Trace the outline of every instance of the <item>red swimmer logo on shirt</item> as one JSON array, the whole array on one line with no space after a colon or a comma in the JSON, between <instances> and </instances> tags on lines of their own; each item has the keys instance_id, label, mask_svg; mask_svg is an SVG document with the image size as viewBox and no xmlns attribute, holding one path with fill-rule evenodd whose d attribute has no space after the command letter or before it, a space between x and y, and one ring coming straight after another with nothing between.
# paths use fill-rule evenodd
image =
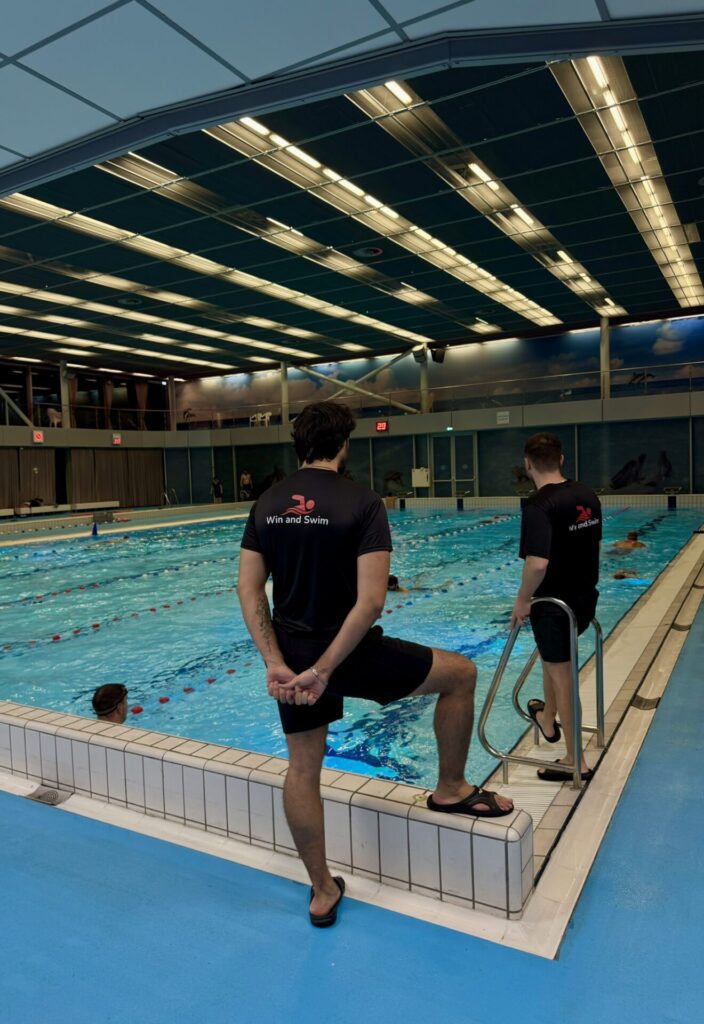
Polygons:
<instances>
[{"instance_id":1,"label":"red swimmer logo on shirt","mask_svg":"<svg viewBox=\"0 0 704 1024\"><path fill-rule=\"evenodd\" d=\"M284 515L304 515L312 511L315 507L315 501L311 499L307 501L303 495L292 495L292 500L297 502L297 504L285 510Z\"/></svg>"},{"instance_id":2,"label":"red swimmer logo on shirt","mask_svg":"<svg viewBox=\"0 0 704 1024\"><path fill-rule=\"evenodd\" d=\"M305 499L305 495L291 495L291 500L296 503L288 508L282 514L266 516L267 525L301 524L306 525L329 525L329 519L322 516L311 515L316 506L315 499Z\"/></svg>"},{"instance_id":3,"label":"red swimmer logo on shirt","mask_svg":"<svg viewBox=\"0 0 704 1024\"><path fill-rule=\"evenodd\" d=\"M599 516L594 516L592 508L584 506L577 505L576 508L578 515L574 523L568 527L570 532L590 527L596 525L600 522Z\"/></svg>"}]
</instances>

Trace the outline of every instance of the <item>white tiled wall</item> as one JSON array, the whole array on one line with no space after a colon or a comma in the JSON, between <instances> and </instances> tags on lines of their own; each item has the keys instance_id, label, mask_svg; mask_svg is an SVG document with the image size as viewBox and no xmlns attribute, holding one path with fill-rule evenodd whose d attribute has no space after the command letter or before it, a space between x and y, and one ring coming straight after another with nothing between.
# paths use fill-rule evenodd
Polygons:
<instances>
[{"instance_id":1,"label":"white tiled wall","mask_svg":"<svg viewBox=\"0 0 704 1024\"><path fill-rule=\"evenodd\" d=\"M283 796L286 762L279 758L127 728L116 728L90 720L0 701L0 769L109 802L295 856L295 845L284 813ZM426 792L416 787L325 769L321 780L328 859L335 867L423 895L504 916L519 917L532 888L533 840L531 817L521 810L497 822L432 813L425 806Z\"/></svg>"}]
</instances>

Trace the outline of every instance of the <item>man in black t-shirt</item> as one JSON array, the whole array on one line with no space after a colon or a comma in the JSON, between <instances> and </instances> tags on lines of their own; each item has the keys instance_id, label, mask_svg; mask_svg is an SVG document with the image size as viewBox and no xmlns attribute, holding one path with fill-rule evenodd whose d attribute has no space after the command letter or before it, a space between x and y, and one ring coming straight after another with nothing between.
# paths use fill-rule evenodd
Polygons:
<instances>
[{"instance_id":1,"label":"man in black t-shirt","mask_svg":"<svg viewBox=\"0 0 704 1024\"><path fill-rule=\"evenodd\" d=\"M432 810L489 817L511 813L512 801L469 784L463 776L472 728L476 669L464 656L385 636L376 622L383 610L388 585L391 542L386 510L379 496L342 476L355 420L347 407L328 401L306 407L295 419L293 436L301 470L263 493L252 510L242 540L238 593L245 623L266 664L268 693L277 700L289 751L289 766L284 787L284 806L291 833L312 881L310 920L318 928L333 924L344 889L343 879L331 877L326 861L323 813L320 796L320 775L329 723L342 718L344 696L364 697L383 705L407 696L439 694L434 721L439 753L439 780L427 804ZM270 573L273 578L273 619L264 587Z\"/></svg>"},{"instance_id":2,"label":"man in black t-shirt","mask_svg":"<svg viewBox=\"0 0 704 1024\"><path fill-rule=\"evenodd\" d=\"M577 749L584 781L593 774L584 761L580 737L573 738L569 620L566 613L556 605L545 603L530 604L533 598L554 597L566 603L575 614L580 635L594 618L598 596L599 559L602 528L601 506L596 494L583 484L563 478L561 470L564 459L560 440L552 433L539 433L529 439L524 450L526 470L537 490L527 501L523 509L519 555L525 560L521 585L513 610L512 625L530 618L543 667L545 701L529 700L528 710L546 740L555 743L561 738L561 730L555 719L558 713L565 736L566 756L551 767L538 770L538 777L548 782L568 779Z\"/></svg>"}]
</instances>

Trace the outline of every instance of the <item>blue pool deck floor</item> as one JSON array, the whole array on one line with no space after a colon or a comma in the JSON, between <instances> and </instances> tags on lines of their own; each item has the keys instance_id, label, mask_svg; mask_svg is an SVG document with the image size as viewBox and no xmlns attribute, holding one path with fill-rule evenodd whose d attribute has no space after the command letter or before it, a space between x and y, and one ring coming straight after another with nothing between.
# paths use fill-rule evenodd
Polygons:
<instances>
[{"instance_id":1,"label":"blue pool deck floor","mask_svg":"<svg viewBox=\"0 0 704 1024\"><path fill-rule=\"evenodd\" d=\"M329 931L312 930L306 918L307 892L300 884L6 794L0 794L0 1019L3 1024L101 1024L130 1021L136 1024L272 1024L414 1022L561 1024L689 1024L704 1020L704 803L700 775L704 745L704 687L700 684L704 650L704 611L700 611L619 805L556 961L544 960L354 901L354 878L337 926Z\"/></svg>"}]
</instances>

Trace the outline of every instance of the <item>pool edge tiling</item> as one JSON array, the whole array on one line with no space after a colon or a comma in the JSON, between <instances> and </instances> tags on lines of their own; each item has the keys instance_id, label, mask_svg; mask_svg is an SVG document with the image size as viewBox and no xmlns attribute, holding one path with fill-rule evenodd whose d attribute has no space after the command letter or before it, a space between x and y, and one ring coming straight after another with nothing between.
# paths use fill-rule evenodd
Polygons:
<instances>
[{"instance_id":1,"label":"pool edge tiling","mask_svg":"<svg viewBox=\"0 0 704 1024\"><path fill-rule=\"evenodd\" d=\"M283 759L81 718L0 701L0 769L42 784L256 846L296 857L295 847L283 813L282 789L287 762ZM479 821L466 816L442 816L425 808L426 789L324 769L322 793L327 830L328 854L332 867L386 885L504 917L520 917L532 886L532 819L521 809L502 821Z\"/></svg>"}]
</instances>

